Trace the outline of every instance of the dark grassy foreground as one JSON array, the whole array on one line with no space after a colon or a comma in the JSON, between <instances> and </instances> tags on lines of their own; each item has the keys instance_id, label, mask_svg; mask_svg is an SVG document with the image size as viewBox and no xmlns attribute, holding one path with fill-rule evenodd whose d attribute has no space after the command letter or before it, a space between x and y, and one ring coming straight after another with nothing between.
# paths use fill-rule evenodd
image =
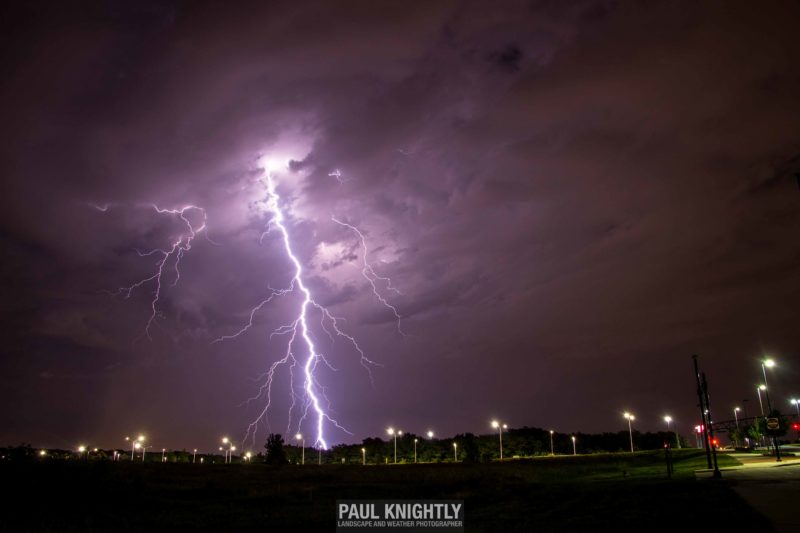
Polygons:
<instances>
[{"instance_id":1,"label":"dark grassy foreground","mask_svg":"<svg viewBox=\"0 0 800 533\"><path fill-rule=\"evenodd\" d=\"M727 531L752 529L769 530L763 518L752 510L723 483L694 481L693 469L705 467L703 456L692 449L676 455L676 476L667 481L661 453L617 454L510 461L502 464L444 464L381 466L304 466L149 464L74 461L0 464L0 477L11 495L4 497L1 527L4 531L141 531L149 530L280 531L334 531L335 522L334 502L339 498L416 498L465 499L467 531L594 531L605 525L621 531L639 529L644 531L681 530ZM723 456L721 466L735 461Z\"/></svg>"}]
</instances>

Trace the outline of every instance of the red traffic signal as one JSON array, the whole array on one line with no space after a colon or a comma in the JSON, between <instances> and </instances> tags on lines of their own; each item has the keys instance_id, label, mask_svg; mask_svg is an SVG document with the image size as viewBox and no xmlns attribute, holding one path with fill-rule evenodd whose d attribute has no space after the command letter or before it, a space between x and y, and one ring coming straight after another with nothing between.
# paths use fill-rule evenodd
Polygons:
<instances>
[{"instance_id":1,"label":"red traffic signal","mask_svg":"<svg viewBox=\"0 0 800 533\"><path fill-rule=\"evenodd\" d=\"M792 425L792 429L799 430L800 430L800 424L796 423L793 423Z\"/></svg>"}]
</instances>

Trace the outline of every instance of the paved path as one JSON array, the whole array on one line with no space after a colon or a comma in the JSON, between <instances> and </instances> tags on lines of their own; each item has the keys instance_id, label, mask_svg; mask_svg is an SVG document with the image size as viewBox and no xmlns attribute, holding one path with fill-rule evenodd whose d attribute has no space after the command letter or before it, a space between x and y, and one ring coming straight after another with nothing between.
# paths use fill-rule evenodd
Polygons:
<instances>
[{"instance_id":1,"label":"paved path","mask_svg":"<svg viewBox=\"0 0 800 533\"><path fill-rule=\"evenodd\" d=\"M795 533L800 531L800 514L797 507L800 502L800 460L785 461L777 464L773 459L767 462L757 460L749 461L741 466L721 470L723 482L730 483L734 491L738 494L754 508L768 518L777 531ZM697 471L697 477L701 479L711 479L711 471Z\"/></svg>"}]
</instances>

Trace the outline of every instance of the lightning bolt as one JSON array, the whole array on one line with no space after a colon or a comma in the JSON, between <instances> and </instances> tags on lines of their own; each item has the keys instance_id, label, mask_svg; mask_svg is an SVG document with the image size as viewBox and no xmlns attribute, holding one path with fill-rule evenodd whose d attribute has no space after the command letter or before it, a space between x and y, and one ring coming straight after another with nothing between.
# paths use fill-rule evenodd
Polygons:
<instances>
[{"instance_id":1,"label":"lightning bolt","mask_svg":"<svg viewBox=\"0 0 800 533\"><path fill-rule=\"evenodd\" d=\"M362 275L370 285L375 298L385 307L391 311L395 317L397 330L402 336L407 336L402 329L401 324L402 318L396 307L389 302L380 292L377 285L379 282L384 284L386 289L398 295L402 294L399 290L394 287L390 278L378 275L368 260L368 254L369 252L364 235L358 228L348 223L341 221L332 216L332 221L353 231L358 237L362 248L362 267L361 271Z\"/></svg>"},{"instance_id":2,"label":"lightning bolt","mask_svg":"<svg viewBox=\"0 0 800 533\"><path fill-rule=\"evenodd\" d=\"M189 205L176 209L166 209L151 203L150 207L158 214L176 216L180 219L185 229L176 236L167 247L154 249L147 251L135 250L140 257L157 257L154 270L152 274L127 286L118 289L112 293L116 295L123 294L125 299L129 299L134 291L146 285L153 284L153 289L150 304L151 312L146 323L144 334L152 340L150 330L159 314L158 305L162 295L164 278L167 271L171 270L174 274L171 286L175 286L180 281L180 263L185 254L191 250L193 242L199 233L206 231L207 223L206 211L201 207ZM199 224L189 218L192 212L199 213ZM103 212L108 211L109 205L100 206L92 206Z\"/></svg>"},{"instance_id":3,"label":"lightning bolt","mask_svg":"<svg viewBox=\"0 0 800 533\"><path fill-rule=\"evenodd\" d=\"M250 311L248 321L235 333L220 337L213 342L233 340L253 328L256 314L274 299L294 294L301 298L295 319L271 332L270 339L279 336L289 337L282 357L272 363L259 378L263 380L255 396L248 399L246 404L263 399L264 404L253 421L249 424L244 440L250 438L254 441L259 425L263 422L269 424L268 415L272 402L272 388L278 371L282 366L288 369L291 401L286 432L292 434L293 425L299 430L306 418L313 418L316 434L313 446L325 449L329 447L324 433L328 424L350 434L330 413L330 402L326 395L326 387L321 384L315 372L320 363L336 371L316 345L312 331L312 316L316 313L319 319L319 325L333 342L337 338L343 338L360 357L360 362L372 380L371 367L381 365L370 359L354 337L342 330L339 322L343 319L332 314L329 309L315 301L304 279L303 267L294 250L272 171L268 166L264 174L263 182L266 189L266 196L263 202L265 208L271 215L266 231L261 235L260 242L270 233L277 232L291 266L292 276L287 286L281 289L270 288L269 294ZM366 260L366 242L362 233L355 227L335 219L337 223L355 231L358 235L364 252L362 273L370 283L376 296L382 304L388 307L399 321L400 315L395 307L381 296L376 283L381 281L389 289L396 292L389 278L378 276ZM295 371L299 366L302 377L302 392L298 394L295 388ZM300 417L293 423L293 413L299 409ZM303 402L298 408L297 400ZM398 321L398 331L402 332Z\"/></svg>"}]
</instances>

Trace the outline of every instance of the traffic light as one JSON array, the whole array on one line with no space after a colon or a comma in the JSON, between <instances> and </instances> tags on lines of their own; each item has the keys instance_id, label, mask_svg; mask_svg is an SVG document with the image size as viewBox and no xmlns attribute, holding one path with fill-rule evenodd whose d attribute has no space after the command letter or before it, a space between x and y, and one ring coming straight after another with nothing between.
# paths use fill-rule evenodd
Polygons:
<instances>
[{"instance_id":1,"label":"traffic light","mask_svg":"<svg viewBox=\"0 0 800 533\"><path fill-rule=\"evenodd\" d=\"M793 423L792 425L792 429L796 430L800 430L800 424L798 423Z\"/></svg>"}]
</instances>

